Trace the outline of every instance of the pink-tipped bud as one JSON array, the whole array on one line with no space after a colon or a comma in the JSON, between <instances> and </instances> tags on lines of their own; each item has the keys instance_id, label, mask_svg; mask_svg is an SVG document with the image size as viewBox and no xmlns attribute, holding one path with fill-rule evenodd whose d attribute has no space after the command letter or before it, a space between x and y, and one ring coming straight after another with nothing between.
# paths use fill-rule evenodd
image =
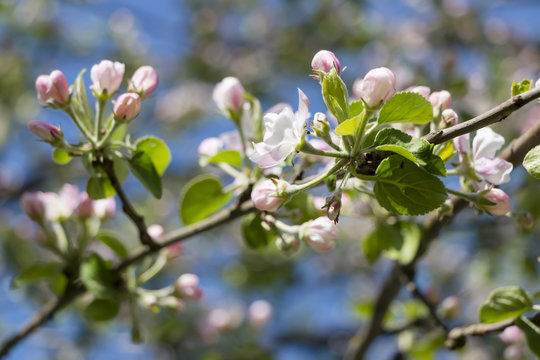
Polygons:
<instances>
[{"instance_id":1,"label":"pink-tipped bud","mask_svg":"<svg viewBox=\"0 0 540 360\"><path fill-rule=\"evenodd\" d=\"M431 90L429 87L425 86L412 86L404 90L407 92L412 92L417 93L425 97L426 99L429 98L429 97Z\"/></svg>"},{"instance_id":2,"label":"pink-tipped bud","mask_svg":"<svg viewBox=\"0 0 540 360\"><path fill-rule=\"evenodd\" d=\"M451 107L451 95L448 91L444 90L438 92L434 92L429 96L429 100L434 110L434 117L438 116L441 112Z\"/></svg>"},{"instance_id":3,"label":"pink-tipped bud","mask_svg":"<svg viewBox=\"0 0 540 360\"><path fill-rule=\"evenodd\" d=\"M334 68L335 68L338 74L341 74L341 66L339 61L333 52L326 50L321 50L315 54L313 58L311 63L312 71L325 74L329 72Z\"/></svg>"},{"instance_id":4,"label":"pink-tipped bud","mask_svg":"<svg viewBox=\"0 0 540 360\"><path fill-rule=\"evenodd\" d=\"M391 70L384 67L383 67L370 70L363 79L357 79L353 85L353 92L356 98L363 99L369 108L377 108L385 101L391 98L396 92L395 87L396 81L395 76Z\"/></svg>"},{"instance_id":5,"label":"pink-tipped bud","mask_svg":"<svg viewBox=\"0 0 540 360\"><path fill-rule=\"evenodd\" d=\"M70 99L70 94L69 85L63 73L59 70L55 70L49 75L40 75L36 80L35 85L38 95L38 99L41 104L48 105L52 104L57 105L66 105Z\"/></svg>"},{"instance_id":6,"label":"pink-tipped bud","mask_svg":"<svg viewBox=\"0 0 540 360\"><path fill-rule=\"evenodd\" d=\"M100 219L105 219L109 218L113 216L116 210L116 203L114 197L110 197L103 199L95 200L93 204L94 214Z\"/></svg>"},{"instance_id":7,"label":"pink-tipped bud","mask_svg":"<svg viewBox=\"0 0 540 360\"><path fill-rule=\"evenodd\" d=\"M177 280L175 284L176 290L182 299L183 298L194 300L200 300L203 295L203 290L199 286L199 280L198 276L194 274L187 273L180 276Z\"/></svg>"},{"instance_id":8,"label":"pink-tipped bud","mask_svg":"<svg viewBox=\"0 0 540 360\"><path fill-rule=\"evenodd\" d=\"M441 117L444 124L444 127L450 127L456 125L458 121L458 116L456 112L452 109L445 109L442 113Z\"/></svg>"},{"instance_id":9,"label":"pink-tipped bud","mask_svg":"<svg viewBox=\"0 0 540 360\"><path fill-rule=\"evenodd\" d=\"M82 219L86 219L92 216L94 212L93 207L93 201L91 200L86 192L81 192L80 197L79 203L76 210L77 215Z\"/></svg>"},{"instance_id":10,"label":"pink-tipped bud","mask_svg":"<svg viewBox=\"0 0 540 360\"><path fill-rule=\"evenodd\" d=\"M494 203L494 205L483 205L483 209L489 213L489 214L497 216L501 216L507 214L511 209L511 202L509 196L502 190L498 188L491 188L487 193L483 195L486 199Z\"/></svg>"},{"instance_id":11,"label":"pink-tipped bud","mask_svg":"<svg viewBox=\"0 0 540 360\"><path fill-rule=\"evenodd\" d=\"M150 95L156 88L158 84L158 76L154 68L151 66L145 65L147 66L142 66L137 69L130 80L128 91L132 91L137 93L143 97Z\"/></svg>"},{"instance_id":12,"label":"pink-tipped bud","mask_svg":"<svg viewBox=\"0 0 540 360\"><path fill-rule=\"evenodd\" d=\"M121 63L108 60L103 60L99 63L92 66L90 75L92 82L91 88L98 97L104 95L104 94L109 97L117 91L122 81L125 70L125 65Z\"/></svg>"},{"instance_id":13,"label":"pink-tipped bud","mask_svg":"<svg viewBox=\"0 0 540 360\"><path fill-rule=\"evenodd\" d=\"M214 87L212 98L220 110L225 113L231 112L234 113L240 113L245 102L244 96L245 91L242 85L238 79L234 77L226 77Z\"/></svg>"},{"instance_id":14,"label":"pink-tipped bud","mask_svg":"<svg viewBox=\"0 0 540 360\"><path fill-rule=\"evenodd\" d=\"M135 93L124 93L117 98L114 104L113 111L116 121L120 123L127 123L134 119L138 115L140 111L141 104L141 100L139 95Z\"/></svg>"},{"instance_id":15,"label":"pink-tipped bud","mask_svg":"<svg viewBox=\"0 0 540 360\"><path fill-rule=\"evenodd\" d=\"M182 254L183 250L183 244L180 242L178 242L168 246L163 250L167 258L167 259L171 260L177 258Z\"/></svg>"},{"instance_id":16,"label":"pink-tipped bud","mask_svg":"<svg viewBox=\"0 0 540 360\"><path fill-rule=\"evenodd\" d=\"M161 225L157 224L153 224L148 227L147 230L148 235L154 240L156 240L160 238L163 235L164 231L163 227Z\"/></svg>"},{"instance_id":17,"label":"pink-tipped bud","mask_svg":"<svg viewBox=\"0 0 540 360\"><path fill-rule=\"evenodd\" d=\"M63 134L60 128L50 124L37 120L33 120L28 123L28 127L31 132L40 138L44 141L49 143L53 143L59 140L63 139Z\"/></svg>"},{"instance_id":18,"label":"pink-tipped bud","mask_svg":"<svg viewBox=\"0 0 540 360\"><path fill-rule=\"evenodd\" d=\"M224 142L220 138L214 137L211 137L204 139L200 144L198 148L198 155L202 157L211 157L217 154L218 152L222 150L224 146Z\"/></svg>"},{"instance_id":19,"label":"pink-tipped bud","mask_svg":"<svg viewBox=\"0 0 540 360\"><path fill-rule=\"evenodd\" d=\"M335 242L338 237L337 227L334 222L326 217L320 217L316 219L304 224L301 231L301 236L306 243L314 250L317 252L327 252L333 250L335 247Z\"/></svg>"},{"instance_id":20,"label":"pink-tipped bud","mask_svg":"<svg viewBox=\"0 0 540 360\"><path fill-rule=\"evenodd\" d=\"M273 310L272 305L268 302L264 300L257 300L252 303L249 307L248 312L248 316L250 325L256 328L262 327L268 323L271 319L273 314Z\"/></svg>"},{"instance_id":21,"label":"pink-tipped bud","mask_svg":"<svg viewBox=\"0 0 540 360\"><path fill-rule=\"evenodd\" d=\"M517 326L513 325L504 329L504 331L499 334L499 338L506 344L511 344L518 343L524 340L525 337L523 331Z\"/></svg>"},{"instance_id":22,"label":"pink-tipped bud","mask_svg":"<svg viewBox=\"0 0 540 360\"><path fill-rule=\"evenodd\" d=\"M278 196L278 188L279 182L285 182L281 180L277 181L273 179L268 179L255 186L251 194L251 198L255 207L260 210L265 211L273 212L277 210L282 204L285 200L285 198Z\"/></svg>"},{"instance_id":23,"label":"pink-tipped bud","mask_svg":"<svg viewBox=\"0 0 540 360\"><path fill-rule=\"evenodd\" d=\"M43 193L39 192L27 192L22 195L20 202L21 207L26 214L31 219L35 221L40 221L44 219L46 212L46 205L43 199Z\"/></svg>"}]
</instances>

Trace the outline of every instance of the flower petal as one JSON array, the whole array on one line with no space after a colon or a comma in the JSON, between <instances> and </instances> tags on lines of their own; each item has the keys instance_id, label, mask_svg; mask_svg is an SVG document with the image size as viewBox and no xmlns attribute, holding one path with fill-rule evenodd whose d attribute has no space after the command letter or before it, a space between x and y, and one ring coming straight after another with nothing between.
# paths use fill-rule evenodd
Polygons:
<instances>
[{"instance_id":1,"label":"flower petal","mask_svg":"<svg viewBox=\"0 0 540 360\"><path fill-rule=\"evenodd\" d=\"M485 157L490 158L494 157L496 152L502 147L505 141L502 136L494 132L491 128L486 127L477 131L477 133L473 141L472 147L473 151L473 158L477 159Z\"/></svg>"},{"instance_id":2,"label":"flower petal","mask_svg":"<svg viewBox=\"0 0 540 360\"><path fill-rule=\"evenodd\" d=\"M474 160L474 169L478 176L492 184L497 185L510 181L510 175L509 175L513 168L512 164L502 159L494 157L483 157Z\"/></svg>"},{"instance_id":3,"label":"flower petal","mask_svg":"<svg viewBox=\"0 0 540 360\"><path fill-rule=\"evenodd\" d=\"M253 153L249 155L249 159L257 164L260 168L266 168L274 166L280 163L294 150L294 146L290 143L283 143L276 145L269 145L263 142L258 143L253 144L254 149Z\"/></svg>"}]
</instances>

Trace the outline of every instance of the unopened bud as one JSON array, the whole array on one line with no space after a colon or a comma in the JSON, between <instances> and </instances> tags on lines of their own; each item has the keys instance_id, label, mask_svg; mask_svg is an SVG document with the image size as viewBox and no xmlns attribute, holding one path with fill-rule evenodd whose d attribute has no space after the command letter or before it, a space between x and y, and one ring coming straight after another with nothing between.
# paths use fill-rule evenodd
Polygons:
<instances>
[{"instance_id":1,"label":"unopened bud","mask_svg":"<svg viewBox=\"0 0 540 360\"><path fill-rule=\"evenodd\" d=\"M396 83L395 76L391 70L385 67L381 67L370 70L363 79L357 79L353 85L353 92L356 98L363 100L369 108L377 108L385 101L391 98L396 93L395 85Z\"/></svg>"},{"instance_id":2,"label":"unopened bud","mask_svg":"<svg viewBox=\"0 0 540 360\"><path fill-rule=\"evenodd\" d=\"M214 137L208 137L210 138L205 138L200 144L198 148L198 155L202 157L211 157L217 154L217 153L223 149L224 143L220 138Z\"/></svg>"},{"instance_id":3,"label":"unopened bud","mask_svg":"<svg viewBox=\"0 0 540 360\"><path fill-rule=\"evenodd\" d=\"M156 88L158 84L158 77L155 69L151 66L146 65L138 68L130 79L129 84L128 91L138 93L142 98L146 97L152 93Z\"/></svg>"},{"instance_id":4,"label":"unopened bud","mask_svg":"<svg viewBox=\"0 0 540 360\"><path fill-rule=\"evenodd\" d=\"M521 342L524 338L525 337L523 331L517 326L513 325L504 329L504 331L499 334L499 337L504 343L508 344L512 344Z\"/></svg>"},{"instance_id":5,"label":"unopened bud","mask_svg":"<svg viewBox=\"0 0 540 360\"><path fill-rule=\"evenodd\" d=\"M280 192L281 192L284 185L283 184L287 185L287 183L282 180L268 179L255 186L251 194L251 198L255 207L260 210L265 211L273 212L277 210L283 203L287 198L280 196Z\"/></svg>"},{"instance_id":6,"label":"unopened bud","mask_svg":"<svg viewBox=\"0 0 540 360\"><path fill-rule=\"evenodd\" d=\"M110 98L118 89L122 81L125 70L125 65L121 63L108 60L103 60L98 64L93 65L90 72L92 83L91 88L96 96L97 97L105 96Z\"/></svg>"},{"instance_id":7,"label":"unopened bud","mask_svg":"<svg viewBox=\"0 0 540 360\"><path fill-rule=\"evenodd\" d=\"M40 75L36 80L35 85L38 95L39 102L44 105L53 105L59 106L66 105L70 99L70 94L69 85L63 73L59 70L55 70L49 75Z\"/></svg>"},{"instance_id":8,"label":"unopened bud","mask_svg":"<svg viewBox=\"0 0 540 360\"><path fill-rule=\"evenodd\" d=\"M230 112L234 114L237 114L241 113L245 101L244 95L245 91L242 85L238 79L234 77L226 77L215 86L212 98L220 110L226 114Z\"/></svg>"},{"instance_id":9,"label":"unopened bud","mask_svg":"<svg viewBox=\"0 0 540 360\"><path fill-rule=\"evenodd\" d=\"M116 100L114 104L113 111L115 119L118 123L127 123L134 119L138 115L140 110L141 104L140 96L135 93L126 93L119 96Z\"/></svg>"},{"instance_id":10,"label":"unopened bud","mask_svg":"<svg viewBox=\"0 0 540 360\"><path fill-rule=\"evenodd\" d=\"M63 134L61 128L38 120L33 120L28 123L28 127L31 132L35 135L42 139L42 140L51 144L54 144L59 141L63 140Z\"/></svg>"},{"instance_id":11,"label":"unopened bud","mask_svg":"<svg viewBox=\"0 0 540 360\"><path fill-rule=\"evenodd\" d=\"M200 300L203 295L203 290L199 286L199 280L198 276L194 274L187 273L180 276L175 283L176 290L182 299L183 298L194 300Z\"/></svg>"},{"instance_id":12,"label":"unopened bud","mask_svg":"<svg viewBox=\"0 0 540 360\"><path fill-rule=\"evenodd\" d=\"M45 216L46 210L46 205L43 199L43 193L39 192L27 192L22 195L20 202L21 207L28 217L33 220L38 222L43 220Z\"/></svg>"},{"instance_id":13,"label":"unopened bud","mask_svg":"<svg viewBox=\"0 0 540 360\"><path fill-rule=\"evenodd\" d=\"M153 225L148 226L147 231L148 235L154 240L156 240L160 238L163 235L164 231L163 227L161 225L157 224L153 224Z\"/></svg>"},{"instance_id":14,"label":"unopened bud","mask_svg":"<svg viewBox=\"0 0 540 360\"><path fill-rule=\"evenodd\" d=\"M456 112L454 110L450 109L446 109L442 112L441 119L442 117L441 129L453 126L457 124L458 120L458 116Z\"/></svg>"},{"instance_id":15,"label":"unopened bud","mask_svg":"<svg viewBox=\"0 0 540 360\"><path fill-rule=\"evenodd\" d=\"M80 197L79 203L76 210L76 214L82 219L86 219L92 216L93 212L93 201L91 200L86 192L81 192Z\"/></svg>"},{"instance_id":16,"label":"unopened bud","mask_svg":"<svg viewBox=\"0 0 540 360\"><path fill-rule=\"evenodd\" d=\"M412 86L408 88L404 91L417 93L423 96L427 99L429 96L431 91L429 87L425 86Z\"/></svg>"},{"instance_id":17,"label":"unopened bud","mask_svg":"<svg viewBox=\"0 0 540 360\"><path fill-rule=\"evenodd\" d=\"M116 203L114 197L110 197L103 199L95 200L93 204L94 214L100 219L105 219L109 218L113 216L116 210Z\"/></svg>"},{"instance_id":18,"label":"unopened bud","mask_svg":"<svg viewBox=\"0 0 540 360\"><path fill-rule=\"evenodd\" d=\"M441 90L443 91L434 92L429 96L429 100L432 105L433 109L434 117L438 117L441 112L445 110L450 108L451 104L451 94L445 90Z\"/></svg>"},{"instance_id":19,"label":"unopened bud","mask_svg":"<svg viewBox=\"0 0 540 360\"><path fill-rule=\"evenodd\" d=\"M168 246L163 250L168 260L172 260L179 257L182 254L183 250L183 244L179 242L173 244Z\"/></svg>"},{"instance_id":20,"label":"unopened bud","mask_svg":"<svg viewBox=\"0 0 540 360\"><path fill-rule=\"evenodd\" d=\"M441 317L448 320L452 320L457 318L460 314L461 310L461 303L460 299L456 296L451 296L444 299L440 306L440 313Z\"/></svg>"},{"instance_id":21,"label":"unopened bud","mask_svg":"<svg viewBox=\"0 0 540 360\"><path fill-rule=\"evenodd\" d=\"M280 236L277 237L275 243L277 248L283 253L287 255L289 255L295 252L299 249L300 245L300 241L297 236L290 234L285 233Z\"/></svg>"},{"instance_id":22,"label":"unopened bud","mask_svg":"<svg viewBox=\"0 0 540 360\"><path fill-rule=\"evenodd\" d=\"M334 222L325 217L320 217L302 225L300 232L300 235L305 242L314 250L318 252L327 252L333 250L335 247L335 241L337 240L338 236L337 228Z\"/></svg>"},{"instance_id":23,"label":"unopened bud","mask_svg":"<svg viewBox=\"0 0 540 360\"><path fill-rule=\"evenodd\" d=\"M482 205L482 208L491 215L500 216L507 214L511 209L511 204L509 196L502 190L497 188L492 188L482 195L485 198L495 205Z\"/></svg>"},{"instance_id":24,"label":"unopened bud","mask_svg":"<svg viewBox=\"0 0 540 360\"><path fill-rule=\"evenodd\" d=\"M321 50L315 54L312 60L311 64L313 72L322 73L323 75L326 74L332 70L332 68L335 68L338 74L341 74L341 66L339 61L333 52L326 50Z\"/></svg>"}]
</instances>

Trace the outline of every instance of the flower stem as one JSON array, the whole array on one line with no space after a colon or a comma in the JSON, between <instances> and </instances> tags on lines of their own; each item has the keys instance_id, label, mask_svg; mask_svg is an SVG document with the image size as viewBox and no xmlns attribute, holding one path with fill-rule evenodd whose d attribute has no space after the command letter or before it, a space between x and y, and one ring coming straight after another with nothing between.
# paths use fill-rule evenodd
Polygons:
<instances>
[{"instance_id":1,"label":"flower stem","mask_svg":"<svg viewBox=\"0 0 540 360\"><path fill-rule=\"evenodd\" d=\"M72 119L75 123L79 129L92 145L96 146L96 140L94 137L89 131L77 118L70 107L69 107L65 109L65 111Z\"/></svg>"},{"instance_id":2,"label":"flower stem","mask_svg":"<svg viewBox=\"0 0 540 360\"><path fill-rule=\"evenodd\" d=\"M103 114L105 107L106 103L104 99L98 98L98 99L95 106L96 106L95 119L95 139L99 142L101 134L102 120Z\"/></svg>"},{"instance_id":3,"label":"flower stem","mask_svg":"<svg viewBox=\"0 0 540 360\"><path fill-rule=\"evenodd\" d=\"M358 151L363 141L363 137L365 128L367 123L367 121L371 113L371 111L364 109L361 114L360 117L360 121L356 129L355 136L355 141L354 146L351 153L354 156L358 155Z\"/></svg>"},{"instance_id":4,"label":"flower stem","mask_svg":"<svg viewBox=\"0 0 540 360\"><path fill-rule=\"evenodd\" d=\"M350 155L347 153L339 151L330 151L320 150L313 147L309 142L305 141L304 141L300 147L297 149L305 153L322 156L339 158L344 159L349 159Z\"/></svg>"},{"instance_id":5,"label":"flower stem","mask_svg":"<svg viewBox=\"0 0 540 360\"><path fill-rule=\"evenodd\" d=\"M342 168L345 164L345 160L339 160L335 166L326 172L315 178L303 184L295 185L290 185L285 194L283 195L293 195L311 187L326 179L328 177L332 175Z\"/></svg>"}]
</instances>

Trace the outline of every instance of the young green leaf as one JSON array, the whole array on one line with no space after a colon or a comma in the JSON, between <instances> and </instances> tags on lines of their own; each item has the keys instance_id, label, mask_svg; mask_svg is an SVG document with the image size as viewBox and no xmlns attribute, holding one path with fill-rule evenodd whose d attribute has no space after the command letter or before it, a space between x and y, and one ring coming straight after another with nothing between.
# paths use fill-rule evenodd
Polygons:
<instances>
[{"instance_id":1,"label":"young green leaf","mask_svg":"<svg viewBox=\"0 0 540 360\"><path fill-rule=\"evenodd\" d=\"M80 269L80 276L83 283L89 292L96 298L114 299L116 295L116 292L114 288L115 276L111 270L110 266L97 254L93 254L86 261L81 264Z\"/></svg>"},{"instance_id":2,"label":"young green leaf","mask_svg":"<svg viewBox=\"0 0 540 360\"><path fill-rule=\"evenodd\" d=\"M443 183L436 177L419 167L414 163L398 155L392 155L381 162L376 171L376 177L378 178L374 187L374 193L379 203L388 211L406 215L422 215L437 208L444 203L447 197L446 189Z\"/></svg>"},{"instance_id":3,"label":"young green leaf","mask_svg":"<svg viewBox=\"0 0 540 360\"><path fill-rule=\"evenodd\" d=\"M335 134L343 136L348 135L354 135L356 131L356 129L360 121L360 117L353 117L355 118L348 119L344 121L337 126L335 130Z\"/></svg>"},{"instance_id":4,"label":"young green leaf","mask_svg":"<svg viewBox=\"0 0 540 360\"><path fill-rule=\"evenodd\" d=\"M211 157L208 161L208 163L226 163L234 166L240 168L242 168L242 160L240 152L233 150L224 150Z\"/></svg>"},{"instance_id":5,"label":"young green leaf","mask_svg":"<svg viewBox=\"0 0 540 360\"><path fill-rule=\"evenodd\" d=\"M76 118L83 124L83 126L91 132L93 131L93 116L87 96L85 83L83 76L87 69L83 69L78 75L74 83L73 88L73 92L71 100L70 105Z\"/></svg>"},{"instance_id":6,"label":"young green leaf","mask_svg":"<svg viewBox=\"0 0 540 360\"><path fill-rule=\"evenodd\" d=\"M70 162L72 158L67 151L64 150L59 148L55 148L53 151L52 157L54 162L58 164L62 165L66 164Z\"/></svg>"},{"instance_id":7,"label":"young green leaf","mask_svg":"<svg viewBox=\"0 0 540 360\"><path fill-rule=\"evenodd\" d=\"M214 213L225 205L232 197L232 193L228 192L224 194L220 181L216 177L208 175L202 175L193 179L185 185L180 196L180 216L184 225L189 225L197 222L205 218Z\"/></svg>"},{"instance_id":8,"label":"young green leaf","mask_svg":"<svg viewBox=\"0 0 540 360\"><path fill-rule=\"evenodd\" d=\"M249 214L242 219L242 233L245 243L251 248L256 249L260 249L264 248L270 244L274 238L274 235L270 232L264 229L261 224L261 216L259 212L255 213Z\"/></svg>"},{"instance_id":9,"label":"young green leaf","mask_svg":"<svg viewBox=\"0 0 540 360\"><path fill-rule=\"evenodd\" d=\"M352 118L358 116L363 112L364 108L364 104L362 100L355 100L349 104L349 117Z\"/></svg>"},{"instance_id":10,"label":"young green leaf","mask_svg":"<svg viewBox=\"0 0 540 360\"><path fill-rule=\"evenodd\" d=\"M429 122L433 119L433 111L431 103L423 96L419 94L410 92L401 92L394 95L392 98L385 102L379 113L378 124L395 123L402 123L425 124Z\"/></svg>"},{"instance_id":11,"label":"young green leaf","mask_svg":"<svg viewBox=\"0 0 540 360\"><path fill-rule=\"evenodd\" d=\"M119 258L125 257L128 253L128 251L124 244L119 240L115 233L111 231L107 231L103 230L98 233L96 237L100 241L105 245L111 249Z\"/></svg>"},{"instance_id":12,"label":"young green leaf","mask_svg":"<svg viewBox=\"0 0 540 360\"><path fill-rule=\"evenodd\" d=\"M532 82L528 79L524 79L519 83L513 82L511 92L513 97L514 96L515 96L525 92L529 90L531 86Z\"/></svg>"},{"instance_id":13,"label":"young green leaf","mask_svg":"<svg viewBox=\"0 0 540 360\"><path fill-rule=\"evenodd\" d=\"M158 173L151 158L144 152L136 152L133 156L129 161L129 166L132 172L139 180L156 198L160 199L162 195L162 187L160 175Z\"/></svg>"},{"instance_id":14,"label":"young green leaf","mask_svg":"<svg viewBox=\"0 0 540 360\"><path fill-rule=\"evenodd\" d=\"M540 179L540 144L529 151L526 155L523 161L523 165L527 172L536 179Z\"/></svg>"},{"instance_id":15,"label":"young green leaf","mask_svg":"<svg viewBox=\"0 0 540 360\"><path fill-rule=\"evenodd\" d=\"M391 259L397 260L400 264L405 265L409 264L415 258L420 242L421 232L418 226L413 223L403 222L399 222L394 225L398 228L401 238L400 247L393 246L395 243L390 244L389 248L384 249L384 255Z\"/></svg>"},{"instance_id":16,"label":"young green leaf","mask_svg":"<svg viewBox=\"0 0 540 360\"><path fill-rule=\"evenodd\" d=\"M137 152L142 152L146 154L151 160L157 172L160 176L163 175L171 160L171 154L169 149L165 142L161 139L157 137L153 136L146 136L138 139L134 144Z\"/></svg>"},{"instance_id":17,"label":"young green leaf","mask_svg":"<svg viewBox=\"0 0 540 360\"><path fill-rule=\"evenodd\" d=\"M94 299L86 308L84 312L85 317L90 320L95 321L105 321L109 320L113 318L118 314L120 307L120 303L117 301L109 299Z\"/></svg>"},{"instance_id":18,"label":"young green leaf","mask_svg":"<svg viewBox=\"0 0 540 360\"><path fill-rule=\"evenodd\" d=\"M398 154L420 165L427 165L427 163L431 157L432 153L430 144L426 140L419 138L415 138L397 129L391 128L385 128L378 132L373 145L374 145L377 150L390 151Z\"/></svg>"},{"instance_id":19,"label":"young green leaf","mask_svg":"<svg viewBox=\"0 0 540 360\"><path fill-rule=\"evenodd\" d=\"M337 119L339 124L349 118L349 100L347 88L343 81L334 68L327 74L324 77L322 86L323 98L328 108Z\"/></svg>"},{"instance_id":20,"label":"young green leaf","mask_svg":"<svg viewBox=\"0 0 540 360\"><path fill-rule=\"evenodd\" d=\"M88 179L86 190L90 199L95 200L106 198L112 196L116 195L116 192L109 180L102 174L97 174L96 176L92 176Z\"/></svg>"},{"instance_id":21,"label":"young green leaf","mask_svg":"<svg viewBox=\"0 0 540 360\"><path fill-rule=\"evenodd\" d=\"M523 313L531 310L533 305L530 295L524 290L516 286L500 287L493 291L486 302L485 301L480 309L479 317L481 322L486 323L491 323L496 322L521 315Z\"/></svg>"},{"instance_id":22,"label":"young green leaf","mask_svg":"<svg viewBox=\"0 0 540 360\"><path fill-rule=\"evenodd\" d=\"M284 208L289 212L290 220L293 224L301 224L311 220L315 219L320 216L320 211L316 208L314 204L312 195L306 192L301 192L291 197L291 199L285 203Z\"/></svg>"},{"instance_id":23,"label":"young green leaf","mask_svg":"<svg viewBox=\"0 0 540 360\"><path fill-rule=\"evenodd\" d=\"M44 262L42 263L37 263L25 268L14 278L12 286L16 288L28 283L34 282L53 277L62 272L62 267L60 263L54 262Z\"/></svg>"},{"instance_id":24,"label":"young green leaf","mask_svg":"<svg viewBox=\"0 0 540 360\"><path fill-rule=\"evenodd\" d=\"M532 321L524 316L520 316L515 323L525 334L529 348L537 357L540 357L540 328Z\"/></svg>"},{"instance_id":25,"label":"young green leaf","mask_svg":"<svg viewBox=\"0 0 540 360\"><path fill-rule=\"evenodd\" d=\"M400 232L398 228L394 226L386 224L381 224L369 235L363 240L363 251L369 263L374 263L380 256L383 251L389 248L399 248L402 244L402 240Z\"/></svg>"}]
</instances>

